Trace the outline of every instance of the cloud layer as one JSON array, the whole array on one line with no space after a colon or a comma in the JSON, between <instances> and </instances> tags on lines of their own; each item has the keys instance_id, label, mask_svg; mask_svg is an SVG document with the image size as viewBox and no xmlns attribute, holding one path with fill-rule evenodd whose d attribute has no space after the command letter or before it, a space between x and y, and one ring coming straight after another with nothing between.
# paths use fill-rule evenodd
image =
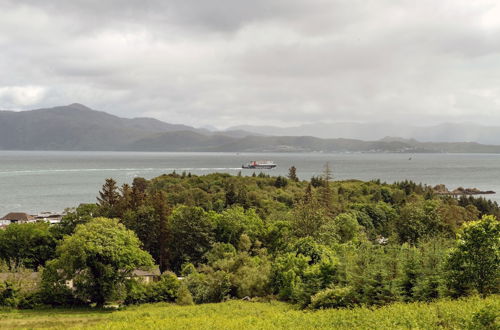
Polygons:
<instances>
[{"instance_id":1,"label":"cloud layer","mask_svg":"<svg viewBox=\"0 0 500 330\"><path fill-rule=\"evenodd\" d=\"M428 124L449 121L467 121L500 125L500 4L495 0L468 1L456 0L431 1L353 0L213 0L209 1L111 0L104 1L88 0L0 0L0 109L28 109L78 102L125 117L152 116L163 120L200 126L210 124L220 127L242 124L296 125L302 123L333 121L384 121Z\"/></svg>"}]
</instances>

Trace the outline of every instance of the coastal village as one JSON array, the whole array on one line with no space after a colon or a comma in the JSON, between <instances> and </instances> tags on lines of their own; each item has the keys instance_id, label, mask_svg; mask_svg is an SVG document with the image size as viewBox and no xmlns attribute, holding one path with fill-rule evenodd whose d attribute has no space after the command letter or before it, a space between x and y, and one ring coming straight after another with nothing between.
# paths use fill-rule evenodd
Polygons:
<instances>
[{"instance_id":1,"label":"coastal village","mask_svg":"<svg viewBox=\"0 0 500 330\"><path fill-rule=\"evenodd\" d=\"M0 218L0 228L3 228L11 224L16 223L30 223L42 221L47 222L51 224L56 224L60 222L65 214L65 212L58 213L56 212L43 212L36 214L30 214L23 212L11 212Z\"/></svg>"}]
</instances>

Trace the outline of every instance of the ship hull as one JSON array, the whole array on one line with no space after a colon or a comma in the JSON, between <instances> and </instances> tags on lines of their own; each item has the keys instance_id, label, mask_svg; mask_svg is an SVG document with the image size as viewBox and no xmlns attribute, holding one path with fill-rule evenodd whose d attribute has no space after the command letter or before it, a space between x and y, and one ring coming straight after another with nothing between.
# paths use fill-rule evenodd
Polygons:
<instances>
[{"instance_id":1,"label":"ship hull","mask_svg":"<svg viewBox=\"0 0 500 330\"><path fill-rule=\"evenodd\" d=\"M276 167L278 165L243 165L242 168L245 169L272 169Z\"/></svg>"}]
</instances>

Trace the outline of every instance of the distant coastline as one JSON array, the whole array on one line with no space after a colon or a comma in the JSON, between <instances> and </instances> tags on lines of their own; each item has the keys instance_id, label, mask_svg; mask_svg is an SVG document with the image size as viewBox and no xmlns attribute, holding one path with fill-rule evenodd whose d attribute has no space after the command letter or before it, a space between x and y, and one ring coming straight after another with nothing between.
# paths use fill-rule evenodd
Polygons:
<instances>
[{"instance_id":1,"label":"distant coastline","mask_svg":"<svg viewBox=\"0 0 500 330\"><path fill-rule=\"evenodd\" d=\"M500 154L500 145L488 145L471 142L420 142L416 140L393 137L387 137L372 141L348 138L322 138L310 136L285 136L265 135L240 129L221 131L214 131L177 124L166 123L152 118L123 118L99 111L93 110L83 105L74 103L70 105L29 111L0 111L0 150L61 151L140 151L163 152L240 152L297 153L307 152L330 153L348 152L367 153L403 153L408 154L431 153L485 153Z\"/></svg>"}]
</instances>

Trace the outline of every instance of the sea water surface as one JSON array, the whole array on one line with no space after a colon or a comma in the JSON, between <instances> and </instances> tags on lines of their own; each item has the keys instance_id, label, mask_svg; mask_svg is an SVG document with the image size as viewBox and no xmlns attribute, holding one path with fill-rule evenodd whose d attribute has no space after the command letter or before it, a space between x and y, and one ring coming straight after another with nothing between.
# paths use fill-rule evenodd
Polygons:
<instances>
[{"instance_id":1,"label":"sea water surface","mask_svg":"<svg viewBox=\"0 0 500 330\"><path fill-rule=\"evenodd\" d=\"M255 170L242 170L241 165L252 160L274 160L279 166L275 169L262 171L273 175L286 175L290 166L295 166L300 179L309 179L314 175L321 174L324 164L329 162L333 172L335 180L356 179L366 180L377 179L387 182L393 182L407 179L432 185L443 183L452 189L462 186L500 192L500 154L396 154L382 153L378 154L344 153L333 154L313 153L200 153L134 152L73 152L51 151L0 151L0 217L9 212L15 211L33 213L48 211L62 211L66 208L77 206L81 203L95 202L99 190L106 178L114 178L119 184L130 183L134 177L144 177L148 179L174 171L180 173L184 171L202 175L207 173L220 172L236 174L241 170L243 175L251 175ZM500 196L496 194L487 197L500 202Z\"/></svg>"}]
</instances>

